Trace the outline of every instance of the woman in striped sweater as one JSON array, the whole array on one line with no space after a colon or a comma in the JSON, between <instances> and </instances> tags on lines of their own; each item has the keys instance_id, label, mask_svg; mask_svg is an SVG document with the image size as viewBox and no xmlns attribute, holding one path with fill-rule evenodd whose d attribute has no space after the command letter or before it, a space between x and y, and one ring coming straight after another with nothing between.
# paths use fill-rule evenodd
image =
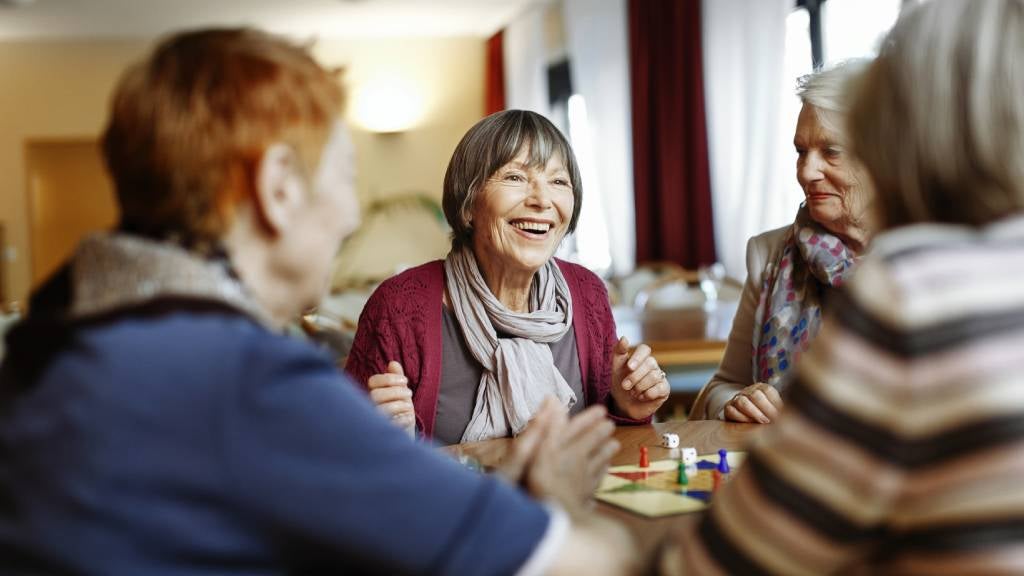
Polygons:
<instances>
[{"instance_id":1,"label":"woman in striped sweater","mask_svg":"<svg viewBox=\"0 0 1024 576\"><path fill-rule=\"evenodd\" d=\"M679 527L659 560L663 573L823 574L836 572L922 574L1024 573L1024 351L1024 91L1024 0L933 0L904 14L884 43L880 56L858 83L849 127L855 150L871 174L877 191L876 213L883 231L798 369L784 414L758 441L744 467L718 495L708 515Z\"/></svg>"}]
</instances>

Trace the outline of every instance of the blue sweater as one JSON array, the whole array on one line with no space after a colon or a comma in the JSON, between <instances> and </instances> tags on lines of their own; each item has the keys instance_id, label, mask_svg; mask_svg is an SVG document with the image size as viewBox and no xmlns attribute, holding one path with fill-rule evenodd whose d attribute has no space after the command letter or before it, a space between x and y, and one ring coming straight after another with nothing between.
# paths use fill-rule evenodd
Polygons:
<instances>
[{"instance_id":1,"label":"blue sweater","mask_svg":"<svg viewBox=\"0 0 1024 576\"><path fill-rule=\"evenodd\" d=\"M545 532L550 517L542 507L496 479L479 476L412 440L377 414L368 399L334 368L326 356L302 342L276 335L231 310L176 310L147 314L127 314L78 326L53 339L11 334L11 346L23 351L51 347L44 362L28 370L5 365L0 381L0 569L1 573L177 574L279 574L305 570L350 573L504 574L514 572L529 556Z\"/></svg>"}]
</instances>

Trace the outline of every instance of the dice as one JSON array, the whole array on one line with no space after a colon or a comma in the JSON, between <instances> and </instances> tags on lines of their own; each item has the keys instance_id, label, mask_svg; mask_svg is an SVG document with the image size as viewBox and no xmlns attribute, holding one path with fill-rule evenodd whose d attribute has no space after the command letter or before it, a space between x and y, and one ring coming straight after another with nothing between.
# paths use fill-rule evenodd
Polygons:
<instances>
[{"instance_id":1,"label":"dice","mask_svg":"<svg viewBox=\"0 0 1024 576\"><path fill-rule=\"evenodd\" d=\"M679 445L679 436L676 434L670 433L666 433L662 435L662 447L667 448L677 448Z\"/></svg>"},{"instance_id":2,"label":"dice","mask_svg":"<svg viewBox=\"0 0 1024 576\"><path fill-rule=\"evenodd\" d=\"M695 448L691 447L687 447L682 449L682 460L685 466L695 465L697 461L697 452Z\"/></svg>"}]
</instances>

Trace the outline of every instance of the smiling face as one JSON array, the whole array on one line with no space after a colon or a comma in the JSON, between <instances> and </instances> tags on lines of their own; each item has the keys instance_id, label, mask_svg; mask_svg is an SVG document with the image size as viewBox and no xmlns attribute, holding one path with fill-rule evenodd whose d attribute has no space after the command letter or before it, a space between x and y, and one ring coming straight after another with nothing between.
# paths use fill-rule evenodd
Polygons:
<instances>
[{"instance_id":1,"label":"smiling face","mask_svg":"<svg viewBox=\"0 0 1024 576\"><path fill-rule=\"evenodd\" d=\"M867 178L857 162L848 155L843 138L830 127L831 122L823 122L823 112L808 104L804 104L799 116L794 141L797 154L797 178L804 192L811 218L833 233L845 236L851 227L858 226L865 212Z\"/></svg>"},{"instance_id":2,"label":"smiling face","mask_svg":"<svg viewBox=\"0 0 1024 576\"><path fill-rule=\"evenodd\" d=\"M476 258L488 268L488 262L511 271L533 274L549 261L568 229L574 207L573 182L559 154L552 155L544 166L529 166L529 150L525 148L488 178L480 192L472 211L473 249Z\"/></svg>"}]
</instances>

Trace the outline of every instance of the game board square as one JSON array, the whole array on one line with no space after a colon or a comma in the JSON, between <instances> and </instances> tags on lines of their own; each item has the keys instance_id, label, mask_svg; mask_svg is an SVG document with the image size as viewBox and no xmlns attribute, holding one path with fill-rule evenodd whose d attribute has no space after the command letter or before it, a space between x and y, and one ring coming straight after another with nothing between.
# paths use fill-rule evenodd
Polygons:
<instances>
[{"instance_id":1,"label":"game board square","mask_svg":"<svg viewBox=\"0 0 1024 576\"><path fill-rule=\"evenodd\" d=\"M679 459L672 459L652 461L648 467L642 468L632 465L616 466L609 469L595 495L596 500L648 517L659 517L698 511L705 509L713 495L715 485L732 477L731 473L723 474L719 481L714 478L719 456L715 454L698 456L697 473L690 476L686 485L678 484ZM745 452L728 452L727 457L731 469L735 470L743 463Z\"/></svg>"},{"instance_id":2,"label":"game board square","mask_svg":"<svg viewBox=\"0 0 1024 576\"><path fill-rule=\"evenodd\" d=\"M668 492L651 490L653 491L600 493L596 496L597 500L649 517L659 517L698 511L706 508L706 503L702 500Z\"/></svg>"},{"instance_id":3,"label":"game board square","mask_svg":"<svg viewBox=\"0 0 1024 576\"><path fill-rule=\"evenodd\" d=\"M633 482L641 480L646 480L653 474L648 471L637 471L635 472L610 472L611 475L620 478Z\"/></svg>"}]
</instances>

